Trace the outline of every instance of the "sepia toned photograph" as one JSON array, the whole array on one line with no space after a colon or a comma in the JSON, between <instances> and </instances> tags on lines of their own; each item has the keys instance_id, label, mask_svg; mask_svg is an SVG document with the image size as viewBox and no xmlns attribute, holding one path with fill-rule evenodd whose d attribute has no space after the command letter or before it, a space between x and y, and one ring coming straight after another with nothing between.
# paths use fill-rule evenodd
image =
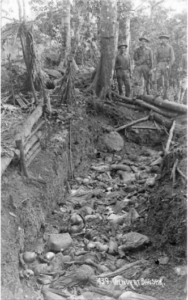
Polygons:
<instances>
[{"instance_id":1,"label":"sepia toned photograph","mask_svg":"<svg viewBox=\"0 0 188 300\"><path fill-rule=\"evenodd\" d=\"M1 296L1 300L187 300L187 0L1 0Z\"/></svg>"}]
</instances>

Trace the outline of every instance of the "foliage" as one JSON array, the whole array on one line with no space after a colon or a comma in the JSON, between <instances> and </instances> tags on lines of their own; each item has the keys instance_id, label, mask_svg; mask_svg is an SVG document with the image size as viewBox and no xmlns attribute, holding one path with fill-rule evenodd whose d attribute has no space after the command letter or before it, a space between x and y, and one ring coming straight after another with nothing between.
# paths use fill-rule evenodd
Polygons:
<instances>
[{"instance_id":1,"label":"foliage","mask_svg":"<svg viewBox=\"0 0 188 300\"><path fill-rule=\"evenodd\" d=\"M124 24L127 17L129 14L131 18L130 28L131 33L130 53L133 57L133 53L138 44L139 37L144 34L147 35L150 40L150 46L155 53L155 51L158 44L158 35L164 32L170 35L170 43L174 48L176 60L174 66L174 70L177 70L182 54L186 52L187 37L187 12L185 11L180 14L171 14L171 9L164 6L166 0L144 0L138 7L134 8L134 0L118 0L119 36L123 36ZM93 65L97 63L100 49L100 42L101 22L100 18L101 0L71 0L71 32L73 53L81 57L80 59L83 64L91 60ZM37 24L37 29L33 30L36 43L40 43L47 40L47 36L55 42L60 52L61 46L61 10L62 0L30 0L29 2L31 9L36 15L35 24ZM185 2L185 0L181 0L181 2Z\"/></svg>"}]
</instances>

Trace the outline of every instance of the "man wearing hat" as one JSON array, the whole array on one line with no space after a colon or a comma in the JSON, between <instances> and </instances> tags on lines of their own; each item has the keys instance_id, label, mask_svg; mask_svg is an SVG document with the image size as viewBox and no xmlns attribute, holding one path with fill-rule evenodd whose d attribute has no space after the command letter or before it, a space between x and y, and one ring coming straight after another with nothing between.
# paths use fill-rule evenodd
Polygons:
<instances>
[{"instance_id":1,"label":"man wearing hat","mask_svg":"<svg viewBox=\"0 0 188 300\"><path fill-rule=\"evenodd\" d=\"M157 47L156 56L156 65L157 69L156 74L156 79L157 89L158 87L158 80L160 77L163 81L162 80L162 84L164 88L164 99L165 97L166 99L169 86L169 80L171 72L171 68L175 60L174 51L171 45L170 46L168 42L170 37L164 34L162 34L159 36L160 44L158 48Z\"/></svg>"},{"instance_id":2,"label":"man wearing hat","mask_svg":"<svg viewBox=\"0 0 188 300\"><path fill-rule=\"evenodd\" d=\"M123 84L125 87L125 96L128 97L130 96L130 86L131 68L131 64L130 57L128 53L127 48L128 47L126 43L120 43L118 47L119 52L116 58L115 65L115 69L118 85L119 94L122 95L123 95Z\"/></svg>"},{"instance_id":3,"label":"man wearing hat","mask_svg":"<svg viewBox=\"0 0 188 300\"><path fill-rule=\"evenodd\" d=\"M137 85L141 86L142 84L142 79L143 77L145 81L145 85L147 94L149 94L149 80L153 66L153 54L151 48L148 47L147 44L150 41L144 36L139 38L140 44L140 46L136 48L135 53L134 51L135 70L134 68L135 85Z\"/></svg>"}]
</instances>

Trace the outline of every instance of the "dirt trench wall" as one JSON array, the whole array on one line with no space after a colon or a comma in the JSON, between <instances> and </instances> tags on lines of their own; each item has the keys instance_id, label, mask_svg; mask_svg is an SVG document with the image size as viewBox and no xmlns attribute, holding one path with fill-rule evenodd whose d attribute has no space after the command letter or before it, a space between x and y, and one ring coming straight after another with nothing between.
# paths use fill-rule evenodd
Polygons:
<instances>
[{"instance_id":1,"label":"dirt trench wall","mask_svg":"<svg viewBox=\"0 0 188 300\"><path fill-rule=\"evenodd\" d=\"M67 180L70 176L70 158L69 135L68 129L63 128L53 128L53 135L51 131L47 136L50 137L40 154L36 157L29 168L29 173L35 177L40 177L46 181L46 185L36 182L32 183L25 179L23 179L19 173L19 167L9 166L2 178L1 209L2 207L1 224L1 238L2 284L2 289L1 291L3 299L11 300L24 299L22 294L23 292L19 277L19 261L18 257L20 250L31 251L35 246L36 238L40 236L41 225L45 223L46 216L54 210L58 203L63 202L64 196L67 190ZM72 126L72 163L75 168L85 164L87 167L87 157L93 153L92 147L93 143L92 141L93 137L89 132L86 121L85 123L81 120L76 120ZM33 298L29 297L29 299L36 299L36 295L33 294Z\"/></svg>"}]
</instances>

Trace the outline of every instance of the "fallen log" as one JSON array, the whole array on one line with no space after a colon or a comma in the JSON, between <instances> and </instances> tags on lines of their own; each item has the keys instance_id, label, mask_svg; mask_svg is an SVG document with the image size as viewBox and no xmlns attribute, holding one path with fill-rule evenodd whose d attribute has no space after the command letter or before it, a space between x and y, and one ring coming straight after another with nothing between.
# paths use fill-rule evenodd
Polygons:
<instances>
[{"instance_id":1,"label":"fallen log","mask_svg":"<svg viewBox=\"0 0 188 300\"><path fill-rule=\"evenodd\" d=\"M140 96L141 100L139 99L133 99L116 94L118 93L113 92L112 93L120 99L124 100L126 103L121 102L123 106L134 105L134 106L137 105L140 107L150 109L148 110L152 110L166 117L171 118L176 118L178 115L178 113L170 112L166 110L163 110L155 106L154 107L155 103L150 101L150 102L148 101L150 104L145 103L142 98L142 96ZM131 108L130 106L129 108ZM152 104L154 105L151 105Z\"/></svg>"},{"instance_id":2,"label":"fallen log","mask_svg":"<svg viewBox=\"0 0 188 300\"><path fill-rule=\"evenodd\" d=\"M154 120L154 121L167 128L168 129L170 129L172 125L172 120L170 120L164 117L157 113L153 113L153 111L150 116L150 120Z\"/></svg>"},{"instance_id":3,"label":"fallen log","mask_svg":"<svg viewBox=\"0 0 188 300\"><path fill-rule=\"evenodd\" d=\"M119 131L123 129L127 128L138 123L144 122L148 120L149 118L149 116L133 121L130 123L117 128L116 130L115 128L115 131Z\"/></svg>"},{"instance_id":4,"label":"fallen log","mask_svg":"<svg viewBox=\"0 0 188 300\"><path fill-rule=\"evenodd\" d=\"M128 97L122 96L113 91L111 91L111 95L112 94L121 99L122 99L131 104L133 104L133 99Z\"/></svg>"},{"instance_id":5,"label":"fallen log","mask_svg":"<svg viewBox=\"0 0 188 300\"><path fill-rule=\"evenodd\" d=\"M124 101L118 100L116 99L114 102L114 103L119 105L120 106L126 107L127 108L132 109L136 111L137 110L142 111L146 111L143 109L145 108L138 105L128 103L122 102Z\"/></svg>"},{"instance_id":6,"label":"fallen log","mask_svg":"<svg viewBox=\"0 0 188 300\"><path fill-rule=\"evenodd\" d=\"M42 115L43 111L43 109L41 105L38 105L37 107L28 118L24 123L22 129L16 134L15 138L15 142L21 140L24 142L26 138L30 135L33 125L37 122Z\"/></svg>"},{"instance_id":7,"label":"fallen log","mask_svg":"<svg viewBox=\"0 0 188 300\"><path fill-rule=\"evenodd\" d=\"M187 106L183 104L181 104L167 100L164 100L160 97L159 96L155 98L154 96L150 95L143 95L139 96L139 100L140 99L151 104L164 108L168 109L169 110L174 111L178 113L184 114L187 113Z\"/></svg>"},{"instance_id":8,"label":"fallen log","mask_svg":"<svg viewBox=\"0 0 188 300\"><path fill-rule=\"evenodd\" d=\"M144 101L138 99L134 101L136 102L135 103L141 106L151 110L160 114L166 117L171 118L175 118L179 115L177 114L166 111L154 106L154 105L149 104L144 102Z\"/></svg>"}]
</instances>

